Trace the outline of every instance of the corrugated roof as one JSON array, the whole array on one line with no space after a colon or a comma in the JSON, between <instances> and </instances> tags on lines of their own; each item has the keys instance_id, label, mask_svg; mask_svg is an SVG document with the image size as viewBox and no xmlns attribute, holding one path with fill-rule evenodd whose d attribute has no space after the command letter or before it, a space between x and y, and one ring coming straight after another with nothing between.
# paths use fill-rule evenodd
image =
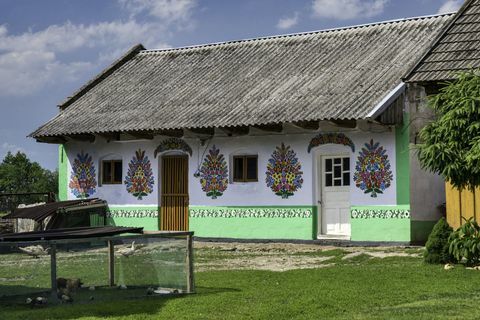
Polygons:
<instances>
[{"instance_id":1,"label":"corrugated roof","mask_svg":"<svg viewBox=\"0 0 480 320\"><path fill-rule=\"evenodd\" d=\"M474 68L480 68L480 0L467 0L441 34L426 55L420 61L406 78L406 82L419 82L442 81L455 79L457 71L465 71Z\"/></svg>"},{"instance_id":2,"label":"corrugated roof","mask_svg":"<svg viewBox=\"0 0 480 320\"><path fill-rule=\"evenodd\" d=\"M111 236L129 233L143 233L143 227L100 226L102 227L87 227L67 228L39 231L5 234L0 235L0 242L14 242L27 241L50 240L70 239L93 238Z\"/></svg>"},{"instance_id":3,"label":"corrugated roof","mask_svg":"<svg viewBox=\"0 0 480 320\"><path fill-rule=\"evenodd\" d=\"M11 213L2 217L4 219L32 219L39 222L52 215L58 211L68 208L88 208L89 206L101 204L107 206L106 202L97 198L90 199L76 200L71 200L48 203L41 205L16 209Z\"/></svg>"},{"instance_id":4,"label":"corrugated roof","mask_svg":"<svg viewBox=\"0 0 480 320\"><path fill-rule=\"evenodd\" d=\"M36 138L76 134L209 127L224 127L328 119L365 119L375 106L401 82L401 78L424 53L438 33L448 22L452 15L440 15L387 22L340 29L238 41L184 48L161 50L143 50L139 47L127 53L128 59L124 59L107 70L107 76L100 75L63 104L62 111L53 119L30 135Z\"/></svg>"}]
</instances>

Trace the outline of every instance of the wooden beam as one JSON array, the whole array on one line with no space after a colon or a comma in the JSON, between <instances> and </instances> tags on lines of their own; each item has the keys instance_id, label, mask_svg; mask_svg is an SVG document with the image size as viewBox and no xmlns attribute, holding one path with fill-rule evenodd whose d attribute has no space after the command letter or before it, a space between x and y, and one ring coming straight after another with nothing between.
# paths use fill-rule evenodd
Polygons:
<instances>
[{"instance_id":1,"label":"wooden beam","mask_svg":"<svg viewBox=\"0 0 480 320\"><path fill-rule=\"evenodd\" d=\"M36 141L42 143L61 144L63 144L67 142L67 140L65 137L61 136L53 136L51 137L44 137L36 138Z\"/></svg>"},{"instance_id":2,"label":"wooden beam","mask_svg":"<svg viewBox=\"0 0 480 320\"><path fill-rule=\"evenodd\" d=\"M104 133L98 133L97 135L106 139L108 141L106 142L115 141L119 141L120 139L120 133L116 132L106 132Z\"/></svg>"},{"instance_id":3,"label":"wooden beam","mask_svg":"<svg viewBox=\"0 0 480 320\"><path fill-rule=\"evenodd\" d=\"M154 134L152 132L142 131L129 131L126 133L132 136L137 139L144 139L151 140L154 138Z\"/></svg>"},{"instance_id":4,"label":"wooden beam","mask_svg":"<svg viewBox=\"0 0 480 320\"><path fill-rule=\"evenodd\" d=\"M270 132L281 133L283 130L283 124L279 123L280 124L271 124L257 125L253 126L253 128L258 129L262 131Z\"/></svg>"},{"instance_id":5,"label":"wooden beam","mask_svg":"<svg viewBox=\"0 0 480 320\"><path fill-rule=\"evenodd\" d=\"M157 130L152 133L155 135L159 135L173 137L180 138L184 136L184 134L183 129L170 129L166 130Z\"/></svg>"},{"instance_id":6,"label":"wooden beam","mask_svg":"<svg viewBox=\"0 0 480 320\"><path fill-rule=\"evenodd\" d=\"M94 142L95 140L95 136L92 134L76 134L67 136L73 140L85 142L86 141L90 142Z\"/></svg>"},{"instance_id":7,"label":"wooden beam","mask_svg":"<svg viewBox=\"0 0 480 320\"><path fill-rule=\"evenodd\" d=\"M220 130L224 132L229 136L235 136L248 135L249 131L249 127L247 126L236 126L234 127L223 127L219 128Z\"/></svg>"},{"instance_id":8,"label":"wooden beam","mask_svg":"<svg viewBox=\"0 0 480 320\"><path fill-rule=\"evenodd\" d=\"M57 298L57 270L56 249L56 245L55 243L50 246L50 257L51 279L51 296L52 300L56 300Z\"/></svg>"},{"instance_id":9,"label":"wooden beam","mask_svg":"<svg viewBox=\"0 0 480 320\"><path fill-rule=\"evenodd\" d=\"M357 124L357 121L355 120L330 120L330 122L339 127L344 128L348 128L353 129L351 128L356 128Z\"/></svg>"},{"instance_id":10,"label":"wooden beam","mask_svg":"<svg viewBox=\"0 0 480 320\"><path fill-rule=\"evenodd\" d=\"M300 121L292 122L293 125L300 128L308 130L315 130L315 131L319 129L319 122L318 120L314 120L312 121Z\"/></svg>"},{"instance_id":11,"label":"wooden beam","mask_svg":"<svg viewBox=\"0 0 480 320\"><path fill-rule=\"evenodd\" d=\"M187 254L186 258L187 270L187 293L194 293L195 291L194 271L193 254L193 239L192 235L188 235L187 238Z\"/></svg>"},{"instance_id":12,"label":"wooden beam","mask_svg":"<svg viewBox=\"0 0 480 320\"><path fill-rule=\"evenodd\" d=\"M208 128L187 128L187 130L197 135L204 136L213 136L215 131L215 129L210 127Z\"/></svg>"},{"instance_id":13,"label":"wooden beam","mask_svg":"<svg viewBox=\"0 0 480 320\"><path fill-rule=\"evenodd\" d=\"M109 240L108 243L108 250L109 256L108 260L109 272L109 286L112 287L115 285L115 268L114 249L114 244L112 240Z\"/></svg>"}]
</instances>

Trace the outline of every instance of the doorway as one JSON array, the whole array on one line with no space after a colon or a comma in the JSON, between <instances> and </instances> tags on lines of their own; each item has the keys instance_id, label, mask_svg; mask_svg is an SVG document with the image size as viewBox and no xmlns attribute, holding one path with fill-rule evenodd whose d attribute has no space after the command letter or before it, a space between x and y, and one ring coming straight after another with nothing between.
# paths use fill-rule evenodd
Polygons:
<instances>
[{"instance_id":1,"label":"doorway","mask_svg":"<svg viewBox=\"0 0 480 320\"><path fill-rule=\"evenodd\" d=\"M324 155L320 157L319 169L318 172L320 180L320 195L318 196L321 215L321 235L331 237L345 238L350 236L351 232L350 217L350 158L348 154L340 154L338 155Z\"/></svg>"},{"instance_id":2,"label":"doorway","mask_svg":"<svg viewBox=\"0 0 480 320\"><path fill-rule=\"evenodd\" d=\"M161 203L160 226L160 230L167 231L188 231L189 227L188 222L189 194L188 193L188 156L179 155L181 156L162 156L161 175Z\"/></svg>"}]
</instances>

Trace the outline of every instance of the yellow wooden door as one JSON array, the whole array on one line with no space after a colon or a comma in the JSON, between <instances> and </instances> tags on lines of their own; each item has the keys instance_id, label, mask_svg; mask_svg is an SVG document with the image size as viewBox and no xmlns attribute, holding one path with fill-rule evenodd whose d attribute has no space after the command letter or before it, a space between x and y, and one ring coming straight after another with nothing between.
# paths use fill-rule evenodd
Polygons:
<instances>
[{"instance_id":1,"label":"yellow wooden door","mask_svg":"<svg viewBox=\"0 0 480 320\"><path fill-rule=\"evenodd\" d=\"M189 203L188 188L188 156L164 156L162 159L161 182L162 180L161 201L160 230L171 231L188 231L188 207Z\"/></svg>"}]
</instances>

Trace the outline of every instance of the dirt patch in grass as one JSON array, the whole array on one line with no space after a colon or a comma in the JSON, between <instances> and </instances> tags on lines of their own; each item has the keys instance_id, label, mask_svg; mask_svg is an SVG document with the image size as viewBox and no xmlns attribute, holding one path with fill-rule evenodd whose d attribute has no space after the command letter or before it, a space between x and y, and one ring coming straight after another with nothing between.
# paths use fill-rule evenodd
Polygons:
<instances>
[{"instance_id":1,"label":"dirt patch in grass","mask_svg":"<svg viewBox=\"0 0 480 320\"><path fill-rule=\"evenodd\" d=\"M338 264L358 262L356 258L361 256L369 258L360 260L364 261L374 258L401 257L417 257L421 255L422 249L418 248L392 247L377 247L373 248L363 247L350 247L340 248L332 246L324 246L313 244L271 243L202 242L194 242L196 261L195 266L197 271L224 270L258 270L283 271L298 269L306 269L332 267Z\"/></svg>"}]
</instances>

